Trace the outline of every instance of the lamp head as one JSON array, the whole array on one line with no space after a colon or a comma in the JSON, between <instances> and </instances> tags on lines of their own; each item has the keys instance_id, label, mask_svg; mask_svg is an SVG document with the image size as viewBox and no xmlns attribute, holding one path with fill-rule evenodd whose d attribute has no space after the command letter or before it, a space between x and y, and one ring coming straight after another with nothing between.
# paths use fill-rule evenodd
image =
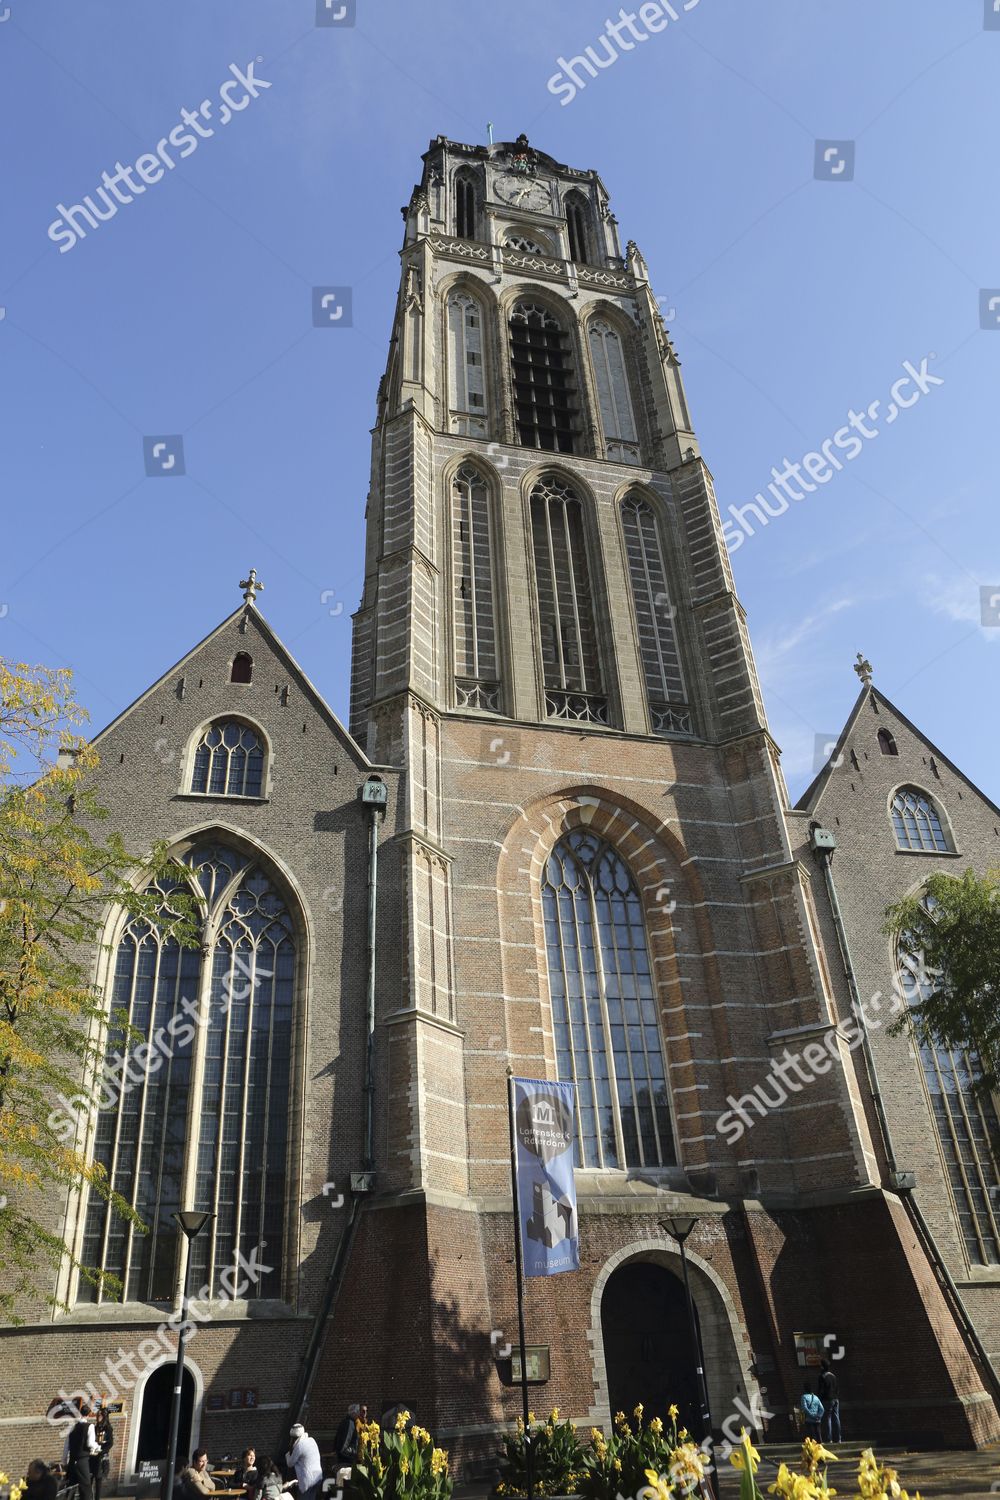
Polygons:
<instances>
[{"instance_id":1,"label":"lamp head","mask_svg":"<svg viewBox=\"0 0 1000 1500\"><path fill-rule=\"evenodd\" d=\"M677 1240L682 1245L691 1234L698 1221L697 1216L678 1216L676 1217L660 1219L658 1222L665 1232Z\"/></svg>"},{"instance_id":2,"label":"lamp head","mask_svg":"<svg viewBox=\"0 0 1000 1500\"><path fill-rule=\"evenodd\" d=\"M175 1220L189 1241L193 1240L203 1229L209 1221L216 1215L208 1211L190 1210L174 1212L172 1216Z\"/></svg>"}]
</instances>

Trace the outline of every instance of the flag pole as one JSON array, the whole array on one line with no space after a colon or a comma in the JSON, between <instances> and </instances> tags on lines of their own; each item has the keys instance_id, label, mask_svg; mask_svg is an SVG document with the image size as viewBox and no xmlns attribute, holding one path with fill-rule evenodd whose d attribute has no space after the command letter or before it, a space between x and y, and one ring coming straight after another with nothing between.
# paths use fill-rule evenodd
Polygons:
<instances>
[{"instance_id":1,"label":"flag pole","mask_svg":"<svg viewBox=\"0 0 1000 1500\"><path fill-rule=\"evenodd\" d=\"M521 1370L522 1416L524 1427L526 1486L526 1500L534 1500L533 1467L529 1426L529 1406L526 1351L522 1247L515 1122L513 1069L508 1065L507 1072L508 1114L511 1161L511 1177L514 1230L518 1324Z\"/></svg>"}]
</instances>

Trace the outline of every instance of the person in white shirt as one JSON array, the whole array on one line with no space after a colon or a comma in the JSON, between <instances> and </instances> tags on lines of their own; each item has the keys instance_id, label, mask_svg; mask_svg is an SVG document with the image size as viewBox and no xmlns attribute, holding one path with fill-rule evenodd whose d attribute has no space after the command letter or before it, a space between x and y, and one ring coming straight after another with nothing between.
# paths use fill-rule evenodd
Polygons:
<instances>
[{"instance_id":1,"label":"person in white shirt","mask_svg":"<svg viewBox=\"0 0 1000 1500\"><path fill-rule=\"evenodd\" d=\"M100 1444L97 1439L89 1405L84 1401L78 1408L78 1419L68 1431L64 1447L63 1461L67 1474L67 1482L79 1486L79 1500L93 1500L91 1465L90 1461L92 1456L101 1454Z\"/></svg>"},{"instance_id":2,"label":"person in white shirt","mask_svg":"<svg viewBox=\"0 0 1000 1500\"><path fill-rule=\"evenodd\" d=\"M299 1500L317 1500L321 1492L323 1477L319 1450L315 1439L308 1435L301 1423L296 1423L290 1429L291 1448L286 1455L286 1465L295 1471Z\"/></svg>"}]
</instances>

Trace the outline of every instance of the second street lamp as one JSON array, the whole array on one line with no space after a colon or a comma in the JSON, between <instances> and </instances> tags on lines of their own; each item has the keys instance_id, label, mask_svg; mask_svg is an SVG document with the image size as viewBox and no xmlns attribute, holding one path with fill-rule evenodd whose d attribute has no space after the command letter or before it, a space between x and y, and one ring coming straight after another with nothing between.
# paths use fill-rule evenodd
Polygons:
<instances>
[{"instance_id":1,"label":"second street lamp","mask_svg":"<svg viewBox=\"0 0 1000 1500\"><path fill-rule=\"evenodd\" d=\"M178 1331L177 1355L172 1396L167 1468L164 1487L162 1492L163 1500L172 1500L176 1465L187 1324L189 1282L192 1246L193 1240L216 1214L206 1211L186 1210L173 1213L173 1217L185 1237L185 1256L181 1303L181 1319Z\"/></svg>"},{"instance_id":2,"label":"second street lamp","mask_svg":"<svg viewBox=\"0 0 1000 1500\"><path fill-rule=\"evenodd\" d=\"M698 1378L698 1391L701 1408L702 1436L711 1450L712 1432L712 1422L701 1338L690 1287L685 1247L685 1243L699 1220L694 1216L678 1216L659 1220L660 1225L666 1233L676 1240L679 1247L692 1351Z\"/></svg>"}]
</instances>

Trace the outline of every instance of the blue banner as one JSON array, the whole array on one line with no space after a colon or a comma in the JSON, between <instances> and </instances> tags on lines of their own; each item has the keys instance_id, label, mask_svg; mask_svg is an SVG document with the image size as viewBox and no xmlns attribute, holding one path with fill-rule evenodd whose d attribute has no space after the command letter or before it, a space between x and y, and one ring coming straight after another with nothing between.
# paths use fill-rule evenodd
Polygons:
<instances>
[{"instance_id":1,"label":"blue banner","mask_svg":"<svg viewBox=\"0 0 1000 1500\"><path fill-rule=\"evenodd\" d=\"M579 1239L573 1161L575 1107L574 1084L512 1078L519 1216L524 1275L543 1276L579 1269Z\"/></svg>"}]
</instances>

